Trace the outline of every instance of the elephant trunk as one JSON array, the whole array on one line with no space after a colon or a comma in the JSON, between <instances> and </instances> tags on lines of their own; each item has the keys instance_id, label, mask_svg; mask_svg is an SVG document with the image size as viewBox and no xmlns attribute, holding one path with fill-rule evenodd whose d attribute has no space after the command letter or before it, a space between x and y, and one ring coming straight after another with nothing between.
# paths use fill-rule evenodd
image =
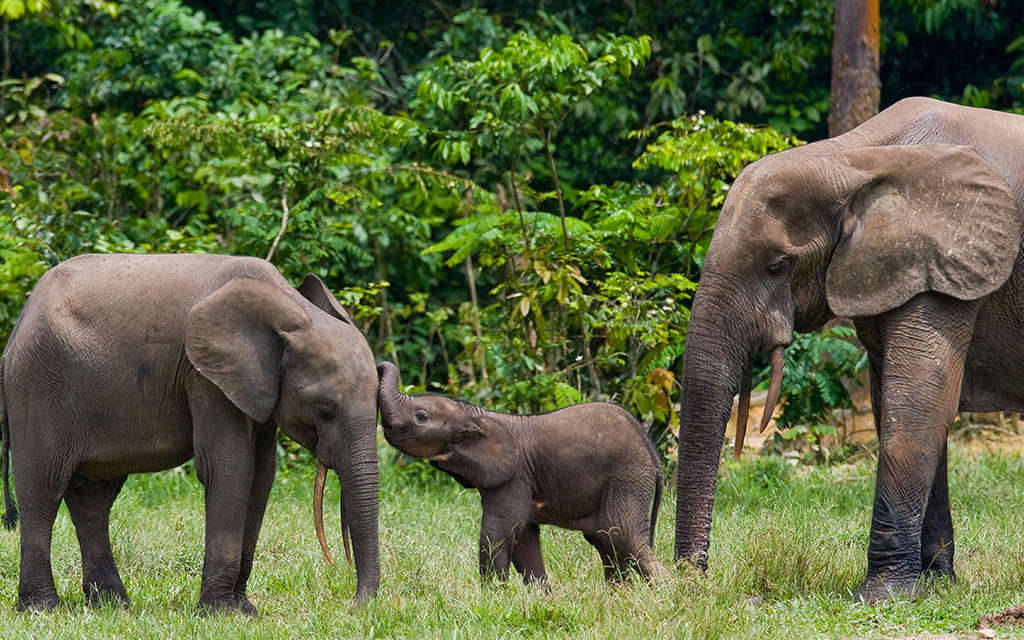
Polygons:
<instances>
[{"instance_id":1,"label":"elephant trunk","mask_svg":"<svg viewBox=\"0 0 1024 640\"><path fill-rule=\"evenodd\" d=\"M377 368L379 381L378 400L383 425L386 428L397 421L398 413L407 396L399 390L400 376L397 367L389 362L381 362Z\"/></svg>"},{"instance_id":2,"label":"elephant trunk","mask_svg":"<svg viewBox=\"0 0 1024 640\"><path fill-rule=\"evenodd\" d=\"M378 539L379 475L376 444L376 417L372 422L366 421L365 425L351 424L346 431L354 436L331 446L318 447L318 457L329 462L318 465L314 491L314 517L317 536L328 562L333 564L333 559L326 545L323 522L323 491L328 468L334 469L341 485L341 504L342 530L347 555L351 564L353 554L357 580L355 604L360 605L372 599L380 585L379 543ZM348 540L350 535L352 551L350 556Z\"/></svg>"},{"instance_id":3,"label":"elephant trunk","mask_svg":"<svg viewBox=\"0 0 1024 640\"><path fill-rule=\"evenodd\" d=\"M750 359L762 346L756 343L759 333L747 328L739 328L722 313L710 287L704 287L695 297L685 348L682 381L682 399L680 415L677 479L677 505L675 559L688 561L706 570L717 474L725 431L737 388L741 393L739 417L745 420L750 391ZM771 387L765 413L770 418L780 388L782 346L773 350ZM745 424L737 423L737 440L744 436Z\"/></svg>"},{"instance_id":4,"label":"elephant trunk","mask_svg":"<svg viewBox=\"0 0 1024 640\"><path fill-rule=\"evenodd\" d=\"M361 605L373 598L380 584L379 543L378 534L379 476L376 441L373 437L362 443L348 449L345 461L335 467L341 487L341 510L343 537L346 531L350 534L357 578L356 605ZM376 431L376 419L371 427Z\"/></svg>"}]
</instances>

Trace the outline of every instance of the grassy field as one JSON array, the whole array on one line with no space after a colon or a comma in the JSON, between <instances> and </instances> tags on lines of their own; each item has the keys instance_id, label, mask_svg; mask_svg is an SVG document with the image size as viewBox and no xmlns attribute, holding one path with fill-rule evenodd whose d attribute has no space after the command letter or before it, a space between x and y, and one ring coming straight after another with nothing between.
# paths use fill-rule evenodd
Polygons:
<instances>
[{"instance_id":1,"label":"grassy field","mask_svg":"<svg viewBox=\"0 0 1024 640\"><path fill-rule=\"evenodd\" d=\"M312 467L278 475L260 544L249 595L261 611L261 618L196 616L202 554L202 492L194 477L184 470L131 478L115 505L111 523L115 555L134 605L130 612L84 607L77 542L68 515L63 508L55 526L53 564L64 607L52 615L15 614L18 555L17 532L0 532L0 637L5 638L437 638L441 639L518 638L919 638L942 633L971 639L978 616L1024 601L1024 456L1004 453L974 453L954 444L951 454L951 488L957 537L957 584L939 584L928 597L870 607L853 604L850 596L862 579L873 489L873 461L830 468L788 467L777 458L723 463L716 506L710 570L705 575L683 574L665 584L606 587L595 551L576 533L545 528L542 535L552 586L550 594L513 583L482 588L477 578L476 545L480 509L477 495L447 480L432 481L382 465L381 540L383 586L378 600L362 610L351 609L355 573L346 565L331 567L324 563L313 531L311 509ZM667 492L657 535L656 553L668 566L672 552L674 494ZM329 539L336 556L343 555L336 515L328 518ZM997 637L1024 637L1024 628L999 628ZM337 505L337 481L325 500L326 504Z\"/></svg>"}]
</instances>

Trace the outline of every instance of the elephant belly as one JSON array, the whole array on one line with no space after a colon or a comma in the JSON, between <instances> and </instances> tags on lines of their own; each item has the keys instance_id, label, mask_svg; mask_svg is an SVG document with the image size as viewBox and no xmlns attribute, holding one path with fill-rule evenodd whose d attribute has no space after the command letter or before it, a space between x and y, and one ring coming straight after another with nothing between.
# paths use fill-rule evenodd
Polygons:
<instances>
[{"instance_id":1,"label":"elephant belly","mask_svg":"<svg viewBox=\"0 0 1024 640\"><path fill-rule=\"evenodd\" d=\"M576 514L563 512L549 506L545 503L538 503L542 506L535 510L532 521L537 524L550 525L569 530L582 531L592 531L597 529L599 514L596 509L585 515L581 516Z\"/></svg>"},{"instance_id":2,"label":"elephant belly","mask_svg":"<svg viewBox=\"0 0 1024 640\"><path fill-rule=\"evenodd\" d=\"M161 420L149 421L122 416L118 419L96 420L90 438L86 441L75 472L89 479L109 478L127 474L160 471L178 466L193 457L193 438L190 418L186 412L174 412Z\"/></svg>"},{"instance_id":3,"label":"elephant belly","mask_svg":"<svg viewBox=\"0 0 1024 640\"><path fill-rule=\"evenodd\" d=\"M111 452L107 455L102 455L82 461L76 469L76 474L90 480L98 480L136 473L154 472L169 469L180 465L192 458L193 454L191 448L186 451L132 451L126 457L124 453Z\"/></svg>"}]
</instances>

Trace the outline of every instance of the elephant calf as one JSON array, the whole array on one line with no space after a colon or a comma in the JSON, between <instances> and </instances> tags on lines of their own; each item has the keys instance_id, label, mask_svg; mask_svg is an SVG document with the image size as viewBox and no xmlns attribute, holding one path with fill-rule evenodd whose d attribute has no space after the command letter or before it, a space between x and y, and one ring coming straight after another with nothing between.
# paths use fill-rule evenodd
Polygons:
<instances>
[{"instance_id":1,"label":"elephant calf","mask_svg":"<svg viewBox=\"0 0 1024 640\"><path fill-rule=\"evenodd\" d=\"M510 561L527 583L546 581L539 536L539 524L550 524L579 531L598 550L609 582L625 577L631 565L646 579L670 575L651 551L663 487L663 473L655 450L637 420L620 407L605 403L588 403L538 415L511 415L492 412L467 403L435 395L408 396L398 390L399 372L392 363L381 363L377 369L380 382L378 396L385 436L390 444L410 456L428 458L432 465L480 492L483 511L480 539L480 571L483 579L508 579Z\"/></svg>"}]
</instances>

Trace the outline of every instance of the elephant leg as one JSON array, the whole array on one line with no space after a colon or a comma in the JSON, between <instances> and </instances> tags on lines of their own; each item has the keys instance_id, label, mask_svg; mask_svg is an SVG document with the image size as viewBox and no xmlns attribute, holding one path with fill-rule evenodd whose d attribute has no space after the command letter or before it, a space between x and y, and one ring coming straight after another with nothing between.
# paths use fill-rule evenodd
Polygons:
<instances>
[{"instance_id":1,"label":"elephant leg","mask_svg":"<svg viewBox=\"0 0 1024 640\"><path fill-rule=\"evenodd\" d=\"M53 425L57 423L47 415L19 416L19 423L32 425L31 429L11 429L11 462L20 510L20 562L17 611L52 611L60 605L52 571L51 558L52 531L58 511L72 473L72 461L62 458L67 450L54 432ZM47 434L41 439L35 439L41 434Z\"/></svg>"},{"instance_id":2,"label":"elephant leg","mask_svg":"<svg viewBox=\"0 0 1024 640\"><path fill-rule=\"evenodd\" d=\"M896 310L879 317L877 327L882 346L881 357L882 364L880 425L878 429L880 446L874 507L869 541L867 578L854 597L865 602L876 602L897 594L916 594L922 574L922 539L929 499L936 490L934 486L944 457L946 434L956 414L965 357L972 333L977 304L935 294L921 294ZM937 515L943 511L942 505L934 505ZM938 491L943 497L947 491L941 486Z\"/></svg>"},{"instance_id":3,"label":"elephant leg","mask_svg":"<svg viewBox=\"0 0 1024 640\"><path fill-rule=\"evenodd\" d=\"M56 609L60 603L52 573L51 558L52 530L62 497L50 488L43 493L25 483L16 481L19 491L18 497L20 505L20 566L17 611L50 611Z\"/></svg>"},{"instance_id":4,"label":"elephant leg","mask_svg":"<svg viewBox=\"0 0 1024 640\"><path fill-rule=\"evenodd\" d=\"M253 490L256 442L255 425L231 404L223 394L209 383L208 388L197 391L190 399L194 424L194 446L197 477L205 488L205 548L199 604L201 610L209 612L238 610L242 606L236 591L242 568L242 553L245 539L248 507Z\"/></svg>"},{"instance_id":5,"label":"elephant leg","mask_svg":"<svg viewBox=\"0 0 1024 640\"><path fill-rule=\"evenodd\" d=\"M245 528L240 567L234 590L242 612L249 615L259 614L256 608L248 599L246 591L247 583L252 571L254 555L276 469L276 461L277 433L276 428L268 428L257 435L255 464L252 484L246 513Z\"/></svg>"},{"instance_id":6,"label":"elephant leg","mask_svg":"<svg viewBox=\"0 0 1024 640\"><path fill-rule=\"evenodd\" d=\"M540 529L538 523L531 522L526 525L512 549L511 559L515 568L523 577L525 583L546 583L547 577L542 555L540 540Z\"/></svg>"},{"instance_id":7,"label":"elephant leg","mask_svg":"<svg viewBox=\"0 0 1024 640\"><path fill-rule=\"evenodd\" d=\"M508 579L512 556L512 550L516 545L520 536L531 521L530 510L527 506L530 502L529 492L517 487L503 487L499 490L481 490L482 512L482 521L479 548L480 573L485 582L496 578L503 581Z\"/></svg>"},{"instance_id":8,"label":"elephant leg","mask_svg":"<svg viewBox=\"0 0 1024 640\"><path fill-rule=\"evenodd\" d=\"M125 587L114 562L109 533L109 517L112 505L128 477L124 476L103 480L91 481L74 475L64 496L74 526L81 550L83 574L83 591L89 604L96 607L105 599L119 602L126 608L130 603Z\"/></svg>"},{"instance_id":9,"label":"elephant leg","mask_svg":"<svg viewBox=\"0 0 1024 640\"><path fill-rule=\"evenodd\" d=\"M926 575L942 575L954 580L953 559L954 548L953 539L953 527L949 504L947 476L947 449L945 441L942 447L942 455L929 496L922 526L921 551L921 566ZM881 424L881 388L882 366L881 357L877 357L880 349L869 350L869 376L872 411L876 426ZM867 334L858 329L858 336Z\"/></svg>"},{"instance_id":10,"label":"elephant leg","mask_svg":"<svg viewBox=\"0 0 1024 640\"><path fill-rule=\"evenodd\" d=\"M644 580L667 578L671 574L657 559L650 546L651 537L651 505L655 490L655 479L653 475L641 482L632 477L621 478L610 485L599 516L596 537L606 537L611 549L610 554L620 573L632 566Z\"/></svg>"},{"instance_id":11,"label":"elephant leg","mask_svg":"<svg viewBox=\"0 0 1024 640\"><path fill-rule=\"evenodd\" d=\"M607 530L594 533L585 532L584 537L598 552L604 571L604 576L607 583L615 584L628 580L629 562L627 558L620 559L616 553L616 549Z\"/></svg>"},{"instance_id":12,"label":"elephant leg","mask_svg":"<svg viewBox=\"0 0 1024 640\"><path fill-rule=\"evenodd\" d=\"M954 562L954 533L949 501L947 471L947 448L944 440L941 456L927 504L922 527L921 550L921 563L924 573L928 576L944 576L955 582Z\"/></svg>"}]
</instances>

